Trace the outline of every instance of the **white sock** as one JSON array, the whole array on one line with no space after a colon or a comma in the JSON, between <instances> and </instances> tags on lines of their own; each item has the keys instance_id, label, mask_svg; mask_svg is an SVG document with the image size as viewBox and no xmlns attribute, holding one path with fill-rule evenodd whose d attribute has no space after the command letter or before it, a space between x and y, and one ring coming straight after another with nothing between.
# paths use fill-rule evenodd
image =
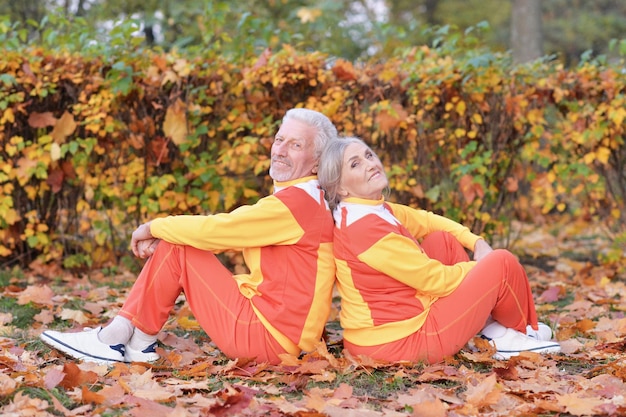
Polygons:
<instances>
[{"instance_id":1,"label":"white sock","mask_svg":"<svg viewBox=\"0 0 626 417\"><path fill-rule=\"evenodd\" d=\"M134 327L131 322L131 321L121 316L116 316L109 325L108 325L101 330L98 335L98 339L102 342L109 345L120 344L127 344L133 334Z\"/></svg>"},{"instance_id":2,"label":"white sock","mask_svg":"<svg viewBox=\"0 0 626 417\"><path fill-rule=\"evenodd\" d=\"M132 349L141 351L143 350L152 344L157 341L157 335L150 335L142 331L137 328L135 328L132 336L129 342L128 341L128 346Z\"/></svg>"},{"instance_id":3,"label":"white sock","mask_svg":"<svg viewBox=\"0 0 626 417\"><path fill-rule=\"evenodd\" d=\"M492 339L502 337L508 329L496 321L492 321L483 328L480 333L488 338Z\"/></svg>"}]
</instances>

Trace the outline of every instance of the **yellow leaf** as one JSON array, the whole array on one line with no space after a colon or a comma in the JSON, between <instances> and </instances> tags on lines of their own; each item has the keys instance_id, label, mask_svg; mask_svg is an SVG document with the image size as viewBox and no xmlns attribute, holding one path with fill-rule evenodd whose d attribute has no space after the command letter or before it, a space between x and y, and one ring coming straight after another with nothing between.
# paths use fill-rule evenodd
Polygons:
<instances>
[{"instance_id":1,"label":"yellow leaf","mask_svg":"<svg viewBox=\"0 0 626 417\"><path fill-rule=\"evenodd\" d=\"M545 120L543 116L543 111L540 109L533 109L528 112L527 117L528 121L532 124L545 124Z\"/></svg>"},{"instance_id":2,"label":"yellow leaf","mask_svg":"<svg viewBox=\"0 0 626 417\"><path fill-rule=\"evenodd\" d=\"M186 59L178 59L173 66L174 70L182 77L185 77L189 75L191 71L191 67Z\"/></svg>"},{"instance_id":3,"label":"yellow leaf","mask_svg":"<svg viewBox=\"0 0 626 417\"><path fill-rule=\"evenodd\" d=\"M474 113L472 116L472 121L477 124L482 124L483 122L482 116L478 113Z\"/></svg>"},{"instance_id":4,"label":"yellow leaf","mask_svg":"<svg viewBox=\"0 0 626 417\"><path fill-rule=\"evenodd\" d=\"M461 138L461 137L465 136L466 132L464 129L457 128L456 130L455 128L455 135L457 138Z\"/></svg>"},{"instance_id":5,"label":"yellow leaf","mask_svg":"<svg viewBox=\"0 0 626 417\"><path fill-rule=\"evenodd\" d=\"M186 112L185 104L179 99L167 108L163 127L163 131L167 137L169 137L177 146L185 142L188 133L187 126Z\"/></svg>"},{"instance_id":6,"label":"yellow leaf","mask_svg":"<svg viewBox=\"0 0 626 417\"><path fill-rule=\"evenodd\" d=\"M607 164L611 153L610 149L606 147L599 147L597 151L597 158L601 163L606 164Z\"/></svg>"},{"instance_id":7,"label":"yellow leaf","mask_svg":"<svg viewBox=\"0 0 626 417\"><path fill-rule=\"evenodd\" d=\"M201 328L198 322L194 318L186 316L182 316L184 317L179 317L177 320L178 323L183 329L188 330L200 330Z\"/></svg>"},{"instance_id":8,"label":"yellow leaf","mask_svg":"<svg viewBox=\"0 0 626 417\"><path fill-rule=\"evenodd\" d=\"M82 311L69 309L63 309L61 312L60 318L63 320L71 320L75 321L80 324L83 324L88 321L88 319L84 313Z\"/></svg>"},{"instance_id":9,"label":"yellow leaf","mask_svg":"<svg viewBox=\"0 0 626 417\"><path fill-rule=\"evenodd\" d=\"M585 164L589 165L593 163L595 161L596 157L596 153L594 152L590 152L585 155L584 154L583 160L585 163Z\"/></svg>"},{"instance_id":10,"label":"yellow leaf","mask_svg":"<svg viewBox=\"0 0 626 417\"><path fill-rule=\"evenodd\" d=\"M614 122L616 126L623 126L624 120L626 117L626 110L622 107L609 111L609 118Z\"/></svg>"},{"instance_id":11,"label":"yellow leaf","mask_svg":"<svg viewBox=\"0 0 626 417\"><path fill-rule=\"evenodd\" d=\"M466 105L464 101L459 101L456 106L456 112L461 116L463 116L465 114L466 110Z\"/></svg>"},{"instance_id":12,"label":"yellow leaf","mask_svg":"<svg viewBox=\"0 0 626 417\"><path fill-rule=\"evenodd\" d=\"M297 15L299 19L300 17L301 23L306 23L310 22L313 23L322 13L320 9L316 9L312 8L303 7L298 10Z\"/></svg>"},{"instance_id":13,"label":"yellow leaf","mask_svg":"<svg viewBox=\"0 0 626 417\"><path fill-rule=\"evenodd\" d=\"M15 122L15 118L13 110L11 108L7 108L4 112L3 116L0 120L0 124L4 124L6 122L13 123Z\"/></svg>"}]
</instances>

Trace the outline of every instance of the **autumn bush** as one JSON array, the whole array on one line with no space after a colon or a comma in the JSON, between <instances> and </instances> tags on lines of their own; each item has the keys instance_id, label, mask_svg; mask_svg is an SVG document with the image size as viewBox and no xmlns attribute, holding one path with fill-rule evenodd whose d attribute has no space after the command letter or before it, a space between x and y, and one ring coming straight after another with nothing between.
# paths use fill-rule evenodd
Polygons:
<instances>
[{"instance_id":1,"label":"autumn bush","mask_svg":"<svg viewBox=\"0 0 626 417\"><path fill-rule=\"evenodd\" d=\"M204 55L138 49L122 28L104 54L17 43L5 28L3 40L8 47L0 59L0 255L6 263L28 264L34 260L61 262L68 268L80 268L118 263L126 253L130 232L141 222L158 215L225 211L253 202L270 191L271 182L267 174L269 148L281 117L289 107L304 106L325 112L344 134L361 136L379 151L389 171L391 199L442 213L492 237L506 238L511 220L533 221L551 213L604 221L617 239L624 238L626 183L624 131L626 82L623 70L602 60L586 61L576 68L566 69L557 61L543 61L513 67L509 55L481 49L470 36L444 33L436 44L401 50L383 62L351 63L316 52L303 53L285 45L280 51L266 51L253 60L232 60L209 48ZM618 246L612 260L624 256Z\"/></svg>"}]
</instances>

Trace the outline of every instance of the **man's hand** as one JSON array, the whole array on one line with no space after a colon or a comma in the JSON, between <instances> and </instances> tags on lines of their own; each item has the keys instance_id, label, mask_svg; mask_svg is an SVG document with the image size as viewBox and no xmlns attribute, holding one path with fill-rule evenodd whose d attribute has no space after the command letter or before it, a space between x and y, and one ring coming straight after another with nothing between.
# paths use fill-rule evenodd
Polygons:
<instances>
[{"instance_id":1,"label":"man's hand","mask_svg":"<svg viewBox=\"0 0 626 417\"><path fill-rule=\"evenodd\" d=\"M134 255L142 259L151 256L155 249L157 245L160 240L153 237L150 231L150 221L141 225L132 233L131 240L131 249Z\"/></svg>"},{"instance_id":2,"label":"man's hand","mask_svg":"<svg viewBox=\"0 0 626 417\"><path fill-rule=\"evenodd\" d=\"M473 257L475 261L478 261L493 251L493 250L489 244L484 240L483 239L479 239L476 243L474 249L474 255Z\"/></svg>"}]
</instances>

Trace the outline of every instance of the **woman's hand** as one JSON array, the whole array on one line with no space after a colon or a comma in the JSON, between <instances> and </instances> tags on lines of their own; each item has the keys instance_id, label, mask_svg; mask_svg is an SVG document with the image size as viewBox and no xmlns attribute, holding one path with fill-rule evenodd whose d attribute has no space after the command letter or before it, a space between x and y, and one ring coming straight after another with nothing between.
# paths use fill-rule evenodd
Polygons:
<instances>
[{"instance_id":1,"label":"woman's hand","mask_svg":"<svg viewBox=\"0 0 626 417\"><path fill-rule=\"evenodd\" d=\"M150 231L150 221L141 225L132 233L131 240L131 249L134 255L142 259L151 256L160 240L153 237Z\"/></svg>"},{"instance_id":2,"label":"woman's hand","mask_svg":"<svg viewBox=\"0 0 626 417\"><path fill-rule=\"evenodd\" d=\"M474 249L474 255L473 257L475 261L478 261L493 251L493 250L489 244L484 240L483 239L479 239L476 243Z\"/></svg>"},{"instance_id":3,"label":"woman's hand","mask_svg":"<svg viewBox=\"0 0 626 417\"><path fill-rule=\"evenodd\" d=\"M161 239L151 238L152 239L143 240L139 241L137 245L137 250L138 254L136 256L143 259L148 257L152 255L156 249L157 246Z\"/></svg>"}]
</instances>

